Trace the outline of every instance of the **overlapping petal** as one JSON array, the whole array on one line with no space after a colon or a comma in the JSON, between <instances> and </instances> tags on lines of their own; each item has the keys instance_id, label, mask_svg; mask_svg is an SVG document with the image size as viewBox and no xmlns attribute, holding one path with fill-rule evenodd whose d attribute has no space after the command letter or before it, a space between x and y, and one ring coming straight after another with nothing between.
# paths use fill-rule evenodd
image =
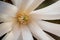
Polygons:
<instances>
[{"instance_id":1,"label":"overlapping petal","mask_svg":"<svg viewBox=\"0 0 60 40\"><path fill-rule=\"evenodd\" d=\"M38 22L41 26L42 29L46 31L56 35L60 37L60 24L51 23L49 22L42 21Z\"/></svg>"},{"instance_id":2,"label":"overlapping petal","mask_svg":"<svg viewBox=\"0 0 60 40\"><path fill-rule=\"evenodd\" d=\"M8 3L7 3L0 1L0 21L6 21L11 19L12 16L13 18L16 13L17 11L17 8L14 6Z\"/></svg>"},{"instance_id":3,"label":"overlapping petal","mask_svg":"<svg viewBox=\"0 0 60 40\"><path fill-rule=\"evenodd\" d=\"M44 3L44 0L33 0L33 2L31 2L31 3L27 5L26 10L26 11L30 12L37 8L43 1Z\"/></svg>"},{"instance_id":4,"label":"overlapping petal","mask_svg":"<svg viewBox=\"0 0 60 40\"><path fill-rule=\"evenodd\" d=\"M12 27L12 22L8 22L0 24L0 36L1 36L10 31Z\"/></svg>"},{"instance_id":5,"label":"overlapping petal","mask_svg":"<svg viewBox=\"0 0 60 40\"><path fill-rule=\"evenodd\" d=\"M22 40L33 40L32 34L31 33L29 29L26 25L22 26L21 26L20 30L21 28L21 36Z\"/></svg>"},{"instance_id":6,"label":"overlapping petal","mask_svg":"<svg viewBox=\"0 0 60 40\"><path fill-rule=\"evenodd\" d=\"M51 38L47 36L47 34L43 32L43 30L38 26L40 25L38 25L34 22L32 22L29 26L29 28L34 36L35 37L39 40L51 40Z\"/></svg>"},{"instance_id":7,"label":"overlapping petal","mask_svg":"<svg viewBox=\"0 0 60 40\"><path fill-rule=\"evenodd\" d=\"M24 10L28 12L30 12L35 9L35 8L39 6L39 4L40 4L45 0L12 0L13 3L18 7L19 7L21 11L25 11Z\"/></svg>"},{"instance_id":8,"label":"overlapping petal","mask_svg":"<svg viewBox=\"0 0 60 40\"><path fill-rule=\"evenodd\" d=\"M19 36L21 35L20 32L21 32L18 26L19 25L15 25L14 23L12 30L8 33L7 34L2 40L18 40Z\"/></svg>"},{"instance_id":9,"label":"overlapping petal","mask_svg":"<svg viewBox=\"0 0 60 40\"><path fill-rule=\"evenodd\" d=\"M58 2L52 4L52 5L46 7L32 12L32 15L39 19L47 20L55 20L60 19L60 1L56 1ZM39 18L39 17L40 17L41 18Z\"/></svg>"}]
</instances>

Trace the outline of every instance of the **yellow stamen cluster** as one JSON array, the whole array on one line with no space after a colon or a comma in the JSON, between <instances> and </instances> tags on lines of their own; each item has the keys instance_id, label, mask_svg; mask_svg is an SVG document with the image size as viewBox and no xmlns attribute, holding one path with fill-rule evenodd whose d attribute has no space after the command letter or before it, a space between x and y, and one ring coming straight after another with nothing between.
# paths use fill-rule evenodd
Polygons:
<instances>
[{"instance_id":1,"label":"yellow stamen cluster","mask_svg":"<svg viewBox=\"0 0 60 40\"><path fill-rule=\"evenodd\" d=\"M17 12L16 18L18 23L21 24L28 24L30 21L30 15L27 13L23 12L19 12L18 14Z\"/></svg>"}]
</instances>

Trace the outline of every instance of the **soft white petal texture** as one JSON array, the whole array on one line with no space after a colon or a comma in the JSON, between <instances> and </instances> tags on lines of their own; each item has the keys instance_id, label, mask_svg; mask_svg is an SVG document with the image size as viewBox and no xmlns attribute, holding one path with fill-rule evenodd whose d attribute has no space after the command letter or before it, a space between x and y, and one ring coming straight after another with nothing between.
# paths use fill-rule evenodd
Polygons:
<instances>
[{"instance_id":1,"label":"soft white petal texture","mask_svg":"<svg viewBox=\"0 0 60 40\"><path fill-rule=\"evenodd\" d=\"M12 16L13 18L16 13L17 11L17 8L14 6L8 3L7 3L0 1L0 20L4 21L9 20Z\"/></svg>"},{"instance_id":2,"label":"soft white petal texture","mask_svg":"<svg viewBox=\"0 0 60 40\"><path fill-rule=\"evenodd\" d=\"M43 33L45 32L34 22L33 21L30 25L29 23L29 28L34 36L35 37L39 40L52 40L45 34L47 33Z\"/></svg>"},{"instance_id":3,"label":"soft white petal texture","mask_svg":"<svg viewBox=\"0 0 60 40\"><path fill-rule=\"evenodd\" d=\"M0 24L0 36L1 36L10 31L11 30L12 22L8 22Z\"/></svg>"},{"instance_id":4,"label":"soft white petal texture","mask_svg":"<svg viewBox=\"0 0 60 40\"><path fill-rule=\"evenodd\" d=\"M42 29L51 33L56 35L60 37L60 24L56 24L48 22L42 21L40 21L39 24L40 24Z\"/></svg>"},{"instance_id":5,"label":"soft white petal texture","mask_svg":"<svg viewBox=\"0 0 60 40\"><path fill-rule=\"evenodd\" d=\"M27 26L23 25L25 26L21 26L21 32L22 40L33 40L32 34L31 33Z\"/></svg>"},{"instance_id":6,"label":"soft white petal texture","mask_svg":"<svg viewBox=\"0 0 60 40\"><path fill-rule=\"evenodd\" d=\"M46 33L46 34L51 40L55 40L55 39Z\"/></svg>"},{"instance_id":7,"label":"soft white petal texture","mask_svg":"<svg viewBox=\"0 0 60 40\"><path fill-rule=\"evenodd\" d=\"M51 5L47 7L37 10L32 12L34 16L38 18L39 16L40 18L38 19L50 20L55 20L60 19L60 1L56 1L58 2L54 3Z\"/></svg>"},{"instance_id":8,"label":"soft white petal texture","mask_svg":"<svg viewBox=\"0 0 60 40\"><path fill-rule=\"evenodd\" d=\"M13 25L14 28L8 33L7 34L2 40L17 40L19 38L20 34L20 32L21 32L19 27L17 26L19 25Z\"/></svg>"},{"instance_id":9,"label":"soft white petal texture","mask_svg":"<svg viewBox=\"0 0 60 40\"><path fill-rule=\"evenodd\" d=\"M31 3L27 5L26 10L26 11L30 12L37 8L43 1L44 3L44 0L32 0L34 1L30 2Z\"/></svg>"},{"instance_id":10,"label":"soft white petal texture","mask_svg":"<svg viewBox=\"0 0 60 40\"><path fill-rule=\"evenodd\" d=\"M23 11L27 6L28 3L32 1L33 0L12 0L12 1L14 4L15 5L19 8L19 11Z\"/></svg>"},{"instance_id":11,"label":"soft white petal texture","mask_svg":"<svg viewBox=\"0 0 60 40\"><path fill-rule=\"evenodd\" d=\"M45 0L12 0L12 1L16 6L20 8L20 10L24 11L23 10L29 11L29 12L33 10L38 6L40 5L38 4L40 4Z\"/></svg>"}]
</instances>

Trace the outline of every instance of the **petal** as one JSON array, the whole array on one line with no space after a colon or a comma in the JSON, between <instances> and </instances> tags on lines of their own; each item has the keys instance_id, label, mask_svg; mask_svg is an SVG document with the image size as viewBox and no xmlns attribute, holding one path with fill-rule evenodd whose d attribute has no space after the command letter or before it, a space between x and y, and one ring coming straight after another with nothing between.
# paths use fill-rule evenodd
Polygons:
<instances>
[{"instance_id":1,"label":"petal","mask_svg":"<svg viewBox=\"0 0 60 40\"><path fill-rule=\"evenodd\" d=\"M33 12L34 16L38 17L42 17L38 19L50 20L55 20L60 19L60 1L57 1L57 2L49 6L42 9L41 9L34 11Z\"/></svg>"},{"instance_id":2,"label":"petal","mask_svg":"<svg viewBox=\"0 0 60 40\"><path fill-rule=\"evenodd\" d=\"M13 3L21 9L19 10L25 10L29 12L33 10L38 6L40 5L38 4L40 4L45 0L12 0Z\"/></svg>"},{"instance_id":3,"label":"petal","mask_svg":"<svg viewBox=\"0 0 60 40\"><path fill-rule=\"evenodd\" d=\"M33 2L31 2L31 3L27 5L26 10L26 11L30 12L37 8L41 3L45 1L46 0L33 0Z\"/></svg>"},{"instance_id":4,"label":"petal","mask_svg":"<svg viewBox=\"0 0 60 40\"><path fill-rule=\"evenodd\" d=\"M0 24L0 36L1 36L6 33L10 31L11 29L12 23L11 22L8 22Z\"/></svg>"},{"instance_id":5,"label":"petal","mask_svg":"<svg viewBox=\"0 0 60 40\"><path fill-rule=\"evenodd\" d=\"M17 40L19 38L20 34L20 28L19 30L18 25L13 25L14 28L8 33L7 34L2 40Z\"/></svg>"},{"instance_id":6,"label":"petal","mask_svg":"<svg viewBox=\"0 0 60 40\"><path fill-rule=\"evenodd\" d=\"M51 40L55 40L55 39L46 33L46 34Z\"/></svg>"},{"instance_id":7,"label":"petal","mask_svg":"<svg viewBox=\"0 0 60 40\"><path fill-rule=\"evenodd\" d=\"M14 4L15 5L19 8L19 11L23 11L27 5L28 3L29 2L33 0L12 0L12 1Z\"/></svg>"},{"instance_id":8,"label":"petal","mask_svg":"<svg viewBox=\"0 0 60 40\"><path fill-rule=\"evenodd\" d=\"M32 34L31 33L27 26L23 25L25 26L21 26L21 32L22 40L33 40Z\"/></svg>"},{"instance_id":9,"label":"petal","mask_svg":"<svg viewBox=\"0 0 60 40\"><path fill-rule=\"evenodd\" d=\"M42 29L51 33L56 35L60 37L60 24L56 24L48 22L42 21L40 21L39 24L40 24Z\"/></svg>"},{"instance_id":10,"label":"petal","mask_svg":"<svg viewBox=\"0 0 60 40\"><path fill-rule=\"evenodd\" d=\"M17 8L14 6L8 3L7 3L0 1L0 20L4 21L9 20L12 16L13 18L16 13L17 11Z\"/></svg>"},{"instance_id":11,"label":"petal","mask_svg":"<svg viewBox=\"0 0 60 40\"><path fill-rule=\"evenodd\" d=\"M30 25L29 23L29 27L34 36L35 37L39 40L52 40L45 34L47 33L44 33L42 29L34 22L33 21Z\"/></svg>"}]
</instances>

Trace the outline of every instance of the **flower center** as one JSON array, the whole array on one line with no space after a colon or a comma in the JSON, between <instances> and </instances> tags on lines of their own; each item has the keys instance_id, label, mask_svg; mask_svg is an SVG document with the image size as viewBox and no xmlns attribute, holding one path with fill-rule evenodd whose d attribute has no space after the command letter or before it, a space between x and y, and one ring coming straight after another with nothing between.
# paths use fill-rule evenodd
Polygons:
<instances>
[{"instance_id":1,"label":"flower center","mask_svg":"<svg viewBox=\"0 0 60 40\"><path fill-rule=\"evenodd\" d=\"M17 22L20 24L28 24L30 21L30 15L28 13L22 12L18 12L16 16Z\"/></svg>"}]
</instances>

